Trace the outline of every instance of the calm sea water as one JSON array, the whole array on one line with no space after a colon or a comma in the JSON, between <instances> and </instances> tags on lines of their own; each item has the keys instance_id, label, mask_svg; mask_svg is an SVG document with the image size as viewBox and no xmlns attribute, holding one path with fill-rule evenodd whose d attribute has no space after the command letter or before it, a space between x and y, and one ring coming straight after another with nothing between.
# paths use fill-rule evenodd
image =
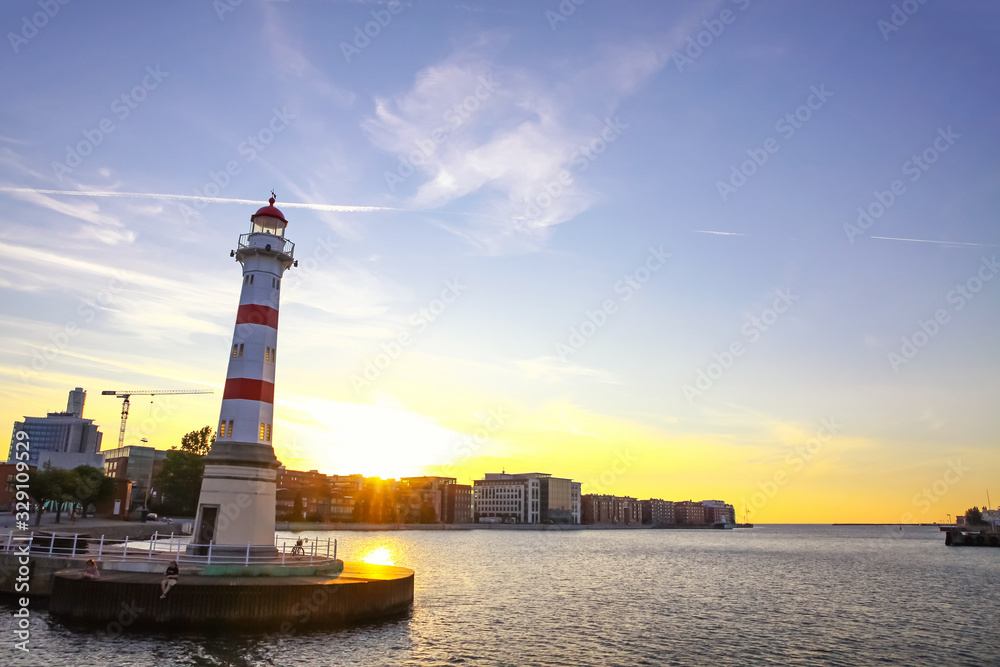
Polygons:
<instances>
[{"instance_id":1,"label":"calm sea water","mask_svg":"<svg viewBox=\"0 0 1000 667\"><path fill-rule=\"evenodd\" d=\"M3 614L0 664L57 666L138 665L782 665L1000 665L1000 549L947 548L937 528L766 526L735 531L574 531L524 532L489 530L443 532L309 533L311 537L338 537L342 559L390 562L417 570L413 613L390 621L346 629L279 636L178 634L162 635L125 631L117 637L66 628L39 612L34 615L29 658L14 655L11 614Z\"/></svg>"}]
</instances>

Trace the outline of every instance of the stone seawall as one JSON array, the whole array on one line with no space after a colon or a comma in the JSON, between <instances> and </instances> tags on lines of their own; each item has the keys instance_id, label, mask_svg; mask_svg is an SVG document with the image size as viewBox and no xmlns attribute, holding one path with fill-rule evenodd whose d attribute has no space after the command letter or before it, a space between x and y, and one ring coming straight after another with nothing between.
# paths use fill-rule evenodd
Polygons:
<instances>
[{"instance_id":1,"label":"stone seawall","mask_svg":"<svg viewBox=\"0 0 1000 667\"><path fill-rule=\"evenodd\" d=\"M201 576L182 576L166 598L160 598L160 574L108 572L97 581L82 579L77 571L63 572L56 575L49 605L50 613L64 621L94 625L118 624L129 627L152 629L236 629L259 628L288 633L311 627L330 627L403 614L413 605L414 571L403 568L347 563L342 574L334 578L319 576L273 577Z\"/></svg>"}]
</instances>

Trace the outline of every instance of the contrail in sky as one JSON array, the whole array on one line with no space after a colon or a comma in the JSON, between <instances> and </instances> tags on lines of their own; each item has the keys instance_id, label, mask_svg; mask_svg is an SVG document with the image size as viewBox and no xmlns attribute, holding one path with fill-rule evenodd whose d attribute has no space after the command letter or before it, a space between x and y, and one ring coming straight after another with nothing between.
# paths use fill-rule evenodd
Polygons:
<instances>
[{"instance_id":1,"label":"contrail in sky","mask_svg":"<svg viewBox=\"0 0 1000 667\"><path fill-rule=\"evenodd\" d=\"M890 237L872 236L873 239L890 240L913 242L934 243L934 244L972 246L999 247L995 244L974 243L964 242L959 242L940 240L931 240L906 238Z\"/></svg>"},{"instance_id":2,"label":"contrail in sky","mask_svg":"<svg viewBox=\"0 0 1000 667\"><path fill-rule=\"evenodd\" d=\"M51 190L45 189L6 187L0 187L0 192L95 197L150 199L182 201L199 201L211 203L236 204L245 204L254 205L261 204L261 200L256 200L169 194L102 191ZM281 208L299 208L323 211L348 212L367 212L397 210L393 208L373 206L359 206L288 202L279 202Z\"/></svg>"},{"instance_id":3,"label":"contrail in sky","mask_svg":"<svg viewBox=\"0 0 1000 667\"><path fill-rule=\"evenodd\" d=\"M723 235L742 236L746 235L742 233L730 232L717 231L705 230L691 230L696 233L700 233L716 235Z\"/></svg>"}]
</instances>

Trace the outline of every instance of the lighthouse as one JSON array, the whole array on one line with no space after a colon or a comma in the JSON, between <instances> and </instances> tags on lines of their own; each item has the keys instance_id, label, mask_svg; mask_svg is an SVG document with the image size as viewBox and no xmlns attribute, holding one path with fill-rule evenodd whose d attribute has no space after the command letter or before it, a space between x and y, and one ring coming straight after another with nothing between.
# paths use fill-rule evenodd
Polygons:
<instances>
[{"instance_id":1,"label":"lighthouse","mask_svg":"<svg viewBox=\"0 0 1000 667\"><path fill-rule=\"evenodd\" d=\"M269 202L250 217L250 231L240 236L237 249L230 253L242 267L242 283L232 344L228 351L228 367L216 438L206 460L191 551L205 553L211 543L213 557L229 553L246 555L249 545L251 556L274 556L276 470L279 464L273 450L273 412L280 289L283 272L295 265L293 243L285 238L287 220L275 204L273 192Z\"/></svg>"}]
</instances>

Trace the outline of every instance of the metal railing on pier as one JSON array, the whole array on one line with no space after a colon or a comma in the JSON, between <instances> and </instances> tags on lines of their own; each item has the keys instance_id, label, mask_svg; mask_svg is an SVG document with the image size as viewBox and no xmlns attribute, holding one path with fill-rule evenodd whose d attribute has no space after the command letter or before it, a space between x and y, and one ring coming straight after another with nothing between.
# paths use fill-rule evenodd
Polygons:
<instances>
[{"instance_id":1,"label":"metal railing on pier","mask_svg":"<svg viewBox=\"0 0 1000 667\"><path fill-rule=\"evenodd\" d=\"M245 548L226 545L193 543L172 533L168 536L155 533L149 540L107 539L103 535L98 539L79 534L30 533L27 537L22 533L15 534L13 530L2 541L4 551L27 549L31 554L55 557L87 557L99 560L106 558L129 560L173 560L188 564L303 565L328 563L337 559L337 540L328 538L324 541L316 540L304 544L298 541L290 544L289 540L274 541L278 553L261 554L261 548L248 543Z\"/></svg>"}]
</instances>

